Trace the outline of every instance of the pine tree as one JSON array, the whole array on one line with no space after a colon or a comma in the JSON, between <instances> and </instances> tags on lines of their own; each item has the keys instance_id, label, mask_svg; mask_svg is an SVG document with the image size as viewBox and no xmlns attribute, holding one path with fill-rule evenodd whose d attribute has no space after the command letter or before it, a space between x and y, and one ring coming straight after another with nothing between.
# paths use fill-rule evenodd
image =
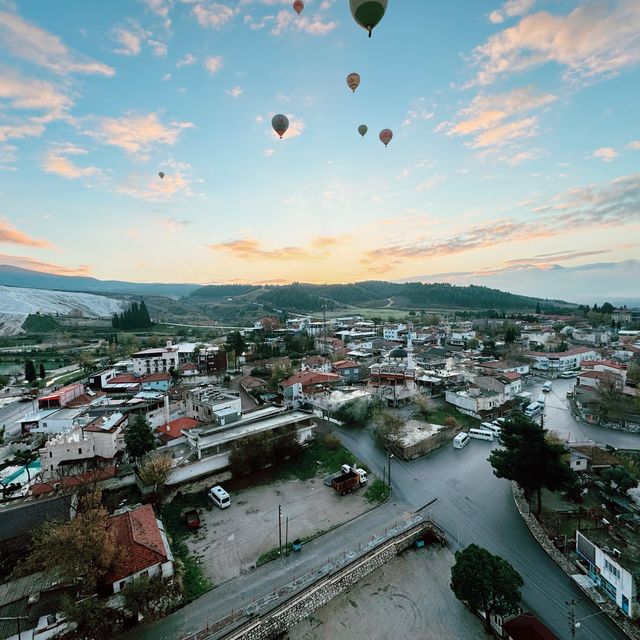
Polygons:
<instances>
[{"instance_id":1,"label":"pine tree","mask_svg":"<svg viewBox=\"0 0 640 640\"><path fill-rule=\"evenodd\" d=\"M154 434L150 424L143 414L137 414L132 424L129 425L125 433L125 443L128 453L135 458L139 458L155 448L156 444Z\"/></svg>"},{"instance_id":2,"label":"pine tree","mask_svg":"<svg viewBox=\"0 0 640 640\"><path fill-rule=\"evenodd\" d=\"M538 301L536 304L536 308L535 313L539 315L541 312L540 304Z\"/></svg>"},{"instance_id":3,"label":"pine tree","mask_svg":"<svg viewBox=\"0 0 640 640\"><path fill-rule=\"evenodd\" d=\"M45 368L43 363L40 363L39 373L39 377L43 380L45 379L46 373Z\"/></svg>"},{"instance_id":4,"label":"pine tree","mask_svg":"<svg viewBox=\"0 0 640 640\"><path fill-rule=\"evenodd\" d=\"M30 359L25 362L25 378L30 384L36 380L37 376L34 364Z\"/></svg>"}]
</instances>

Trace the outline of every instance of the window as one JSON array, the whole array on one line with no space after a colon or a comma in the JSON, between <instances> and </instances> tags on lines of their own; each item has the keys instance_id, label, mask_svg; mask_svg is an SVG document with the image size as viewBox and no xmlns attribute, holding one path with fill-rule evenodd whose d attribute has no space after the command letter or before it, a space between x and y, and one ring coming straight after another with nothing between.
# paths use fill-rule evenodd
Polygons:
<instances>
[{"instance_id":1,"label":"window","mask_svg":"<svg viewBox=\"0 0 640 640\"><path fill-rule=\"evenodd\" d=\"M78 454L82 454L82 448L78 448Z\"/></svg>"},{"instance_id":2,"label":"window","mask_svg":"<svg viewBox=\"0 0 640 640\"><path fill-rule=\"evenodd\" d=\"M604 563L605 567L606 570L613 575L618 579L620 579L621 575L621 574L620 570L607 560L605 559Z\"/></svg>"},{"instance_id":3,"label":"window","mask_svg":"<svg viewBox=\"0 0 640 640\"><path fill-rule=\"evenodd\" d=\"M600 585L609 597L615 601L616 597L617 591L616 587L609 582L601 575L600 578Z\"/></svg>"}]
</instances>

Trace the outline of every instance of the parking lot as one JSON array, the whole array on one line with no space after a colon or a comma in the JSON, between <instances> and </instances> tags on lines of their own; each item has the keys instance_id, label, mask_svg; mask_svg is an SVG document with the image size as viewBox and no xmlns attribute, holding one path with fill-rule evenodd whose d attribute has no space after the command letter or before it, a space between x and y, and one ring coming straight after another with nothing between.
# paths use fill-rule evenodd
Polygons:
<instances>
[{"instance_id":1,"label":"parking lot","mask_svg":"<svg viewBox=\"0 0 640 640\"><path fill-rule=\"evenodd\" d=\"M483 640L487 637L484 631L482 622L457 600L449 587L451 567L454 561L453 555L448 549L436 546L418 550L410 549L364 578L348 591L312 614L288 632L288 640L369 640L373 638L420 638L426 640Z\"/></svg>"},{"instance_id":2,"label":"parking lot","mask_svg":"<svg viewBox=\"0 0 640 640\"><path fill-rule=\"evenodd\" d=\"M199 561L205 574L217 584L251 570L261 555L279 546L279 528L278 507L281 506L281 531L283 547L287 536L289 542L297 538L304 538L329 529L363 513L372 507L364 498L366 487L345 496L340 496L332 489L324 485L321 477L305 481L291 479L250 488L231 494L231 506L226 509L203 510L201 514L202 528L186 540L189 550ZM287 517L289 521L287 535Z\"/></svg>"}]
</instances>

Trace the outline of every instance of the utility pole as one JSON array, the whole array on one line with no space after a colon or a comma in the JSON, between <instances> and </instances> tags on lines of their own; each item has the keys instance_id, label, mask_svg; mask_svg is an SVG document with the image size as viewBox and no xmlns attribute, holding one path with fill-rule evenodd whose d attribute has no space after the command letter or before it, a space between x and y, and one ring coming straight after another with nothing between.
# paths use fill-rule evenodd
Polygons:
<instances>
[{"instance_id":1,"label":"utility pole","mask_svg":"<svg viewBox=\"0 0 640 640\"><path fill-rule=\"evenodd\" d=\"M392 490L391 481L391 459L394 458L394 454L390 453L388 455L388 483L390 495Z\"/></svg>"},{"instance_id":2,"label":"utility pole","mask_svg":"<svg viewBox=\"0 0 640 640\"><path fill-rule=\"evenodd\" d=\"M281 505L279 505L278 508L279 529L279 555L281 555L282 545L282 532L281 511Z\"/></svg>"},{"instance_id":3,"label":"utility pole","mask_svg":"<svg viewBox=\"0 0 640 640\"><path fill-rule=\"evenodd\" d=\"M287 515L286 519L285 532L285 556L288 556L288 521L289 519Z\"/></svg>"},{"instance_id":4,"label":"utility pole","mask_svg":"<svg viewBox=\"0 0 640 640\"><path fill-rule=\"evenodd\" d=\"M565 604L569 606L568 617L568 621L572 638L575 638L576 630L576 616L575 609L576 605L579 601L575 599L572 599L565 602Z\"/></svg>"}]
</instances>

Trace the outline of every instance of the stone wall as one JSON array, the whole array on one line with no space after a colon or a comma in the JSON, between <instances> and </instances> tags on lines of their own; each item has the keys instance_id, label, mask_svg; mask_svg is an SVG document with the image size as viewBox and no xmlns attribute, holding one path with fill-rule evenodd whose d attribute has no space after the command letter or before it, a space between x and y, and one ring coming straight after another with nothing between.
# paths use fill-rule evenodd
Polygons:
<instances>
[{"instance_id":1,"label":"stone wall","mask_svg":"<svg viewBox=\"0 0 640 640\"><path fill-rule=\"evenodd\" d=\"M229 634L216 636L217 638L227 640L267 640L278 636L345 591L361 579L389 561L411 545L425 530L425 524L420 524L386 543L369 554L356 560L332 575L321 580L270 612L255 620L246 623Z\"/></svg>"},{"instance_id":2,"label":"stone wall","mask_svg":"<svg viewBox=\"0 0 640 640\"><path fill-rule=\"evenodd\" d=\"M543 528L533 515L529 513L529 506L525 499L522 491L515 482L512 482L512 492L516 506L525 523L536 540L552 559L570 576L581 573L578 567L559 551L550 540ZM607 599L602 602L595 601L591 592L581 588L584 593L630 638L634 640L640 640L640 628L632 623L614 604Z\"/></svg>"}]
</instances>

